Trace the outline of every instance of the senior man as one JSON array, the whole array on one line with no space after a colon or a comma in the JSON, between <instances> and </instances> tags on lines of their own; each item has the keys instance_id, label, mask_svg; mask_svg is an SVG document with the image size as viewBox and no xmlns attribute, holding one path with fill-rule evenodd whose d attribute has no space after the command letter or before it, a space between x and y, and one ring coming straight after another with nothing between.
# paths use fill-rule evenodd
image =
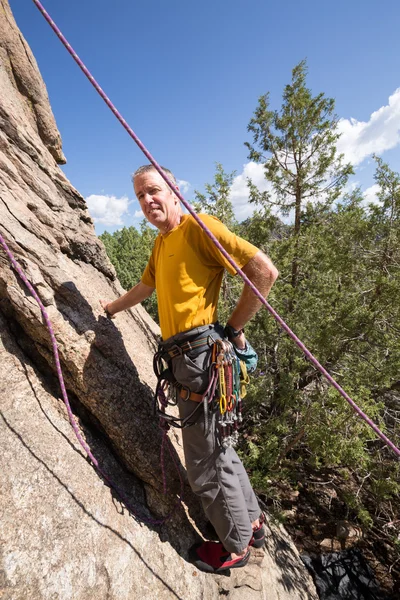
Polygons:
<instances>
[{"instance_id":1,"label":"senior man","mask_svg":"<svg viewBox=\"0 0 400 600\"><path fill-rule=\"evenodd\" d=\"M243 328L262 305L246 284L225 328L217 323L217 303L224 270L236 274L232 267L191 215L183 214L179 199L152 165L145 165L136 170L132 177L136 195L146 219L159 230L151 255L140 282L124 295L112 302L100 301L106 313L112 316L141 302L157 290L159 318L162 336L161 349L167 353L172 347L180 349L169 362L175 383L180 387L178 406L181 419L191 425L183 430L183 443L189 482L194 493L200 497L204 509L221 542L205 542L192 548L191 555L193 562L202 570L216 573L243 566L247 563L251 546L260 547L264 541L264 533L259 506L244 468L234 449L223 445L219 434L216 411L211 408L209 418L202 419L203 406L199 406L199 399L203 398L210 377L211 347L200 340L221 340L227 337L238 350L245 351L247 346ZM268 294L278 274L270 259L253 245L232 233L217 218L203 214L201 219L264 297ZM162 167L163 172L176 186L176 179L169 169Z\"/></svg>"}]
</instances>

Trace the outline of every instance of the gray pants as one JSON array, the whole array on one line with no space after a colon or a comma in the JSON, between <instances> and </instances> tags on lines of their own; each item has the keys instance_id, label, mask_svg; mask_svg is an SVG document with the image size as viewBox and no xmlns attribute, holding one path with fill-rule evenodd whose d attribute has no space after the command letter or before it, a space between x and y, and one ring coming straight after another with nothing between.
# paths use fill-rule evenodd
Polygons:
<instances>
[{"instance_id":1,"label":"gray pants","mask_svg":"<svg viewBox=\"0 0 400 600\"><path fill-rule=\"evenodd\" d=\"M189 416L197 409L193 416L194 424L182 430L186 466L190 485L194 493L200 497L206 515L213 526L220 540L228 552L240 553L246 548L252 536L252 522L258 519L261 511L245 470L238 456L233 448L222 448L219 440L217 424L218 412L210 407L207 431L205 427L203 409L197 402L179 399L178 405L181 419ZM211 348L203 348L172 358L172 370L177 381L194 392L203 393L207 387L209 379L209 366L211 355ZM217 324L198 328L174 336L163 343L163 348L172 346L177 342L190 341L208 334L214 339L222 339L223 329Z\"/></svg>"}]
</instances>

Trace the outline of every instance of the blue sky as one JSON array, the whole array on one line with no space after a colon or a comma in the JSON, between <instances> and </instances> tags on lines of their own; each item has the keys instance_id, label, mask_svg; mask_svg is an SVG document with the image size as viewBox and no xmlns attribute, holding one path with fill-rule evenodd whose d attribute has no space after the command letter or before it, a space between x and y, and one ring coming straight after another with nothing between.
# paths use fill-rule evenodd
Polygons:
<instances>
[{"instance_id":1,"label":"blue sky","mask_svg":"<svg viewBox=\"0 0 400 600\"><path fill-rule=\"evenodd\" d=\"M231 195L239 218L247 216L245 177L250 175L262 186L261 168L249 163L244 142L251 141L246 129L260 95L269 90L272 108L280 108L283 86L290 81L292 67L305 57L309 70L308 83L314 93L323 92L336 100L336 109L343 134L340 148L357 167L353 183L359 183L372 199L374 192L372 153L377 152L396 170L400 170L400 3L396 0L375 1L339 0L333 3L310 0L283 3L254 0L152 1L110 0L43 0L44 6L107 94L159 163L169 166L184 183L181 190L190 202L194 189L203 190L205 183L213 180L216 162L222 163L226 171L238 173ZM68 162L63 169L70 181L87 199L98 233L106 229L111 232L125 225L137 224L140 220L130 178L132 171L147 161L78 68L31 0L9 0L17 23L35 55L47 87Z\"/></svg>"}]
</instances>

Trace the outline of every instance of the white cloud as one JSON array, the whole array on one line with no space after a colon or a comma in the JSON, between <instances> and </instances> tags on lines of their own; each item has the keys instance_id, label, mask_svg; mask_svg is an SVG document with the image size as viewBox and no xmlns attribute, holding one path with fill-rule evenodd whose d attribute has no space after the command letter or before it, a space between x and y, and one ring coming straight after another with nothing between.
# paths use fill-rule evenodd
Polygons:
<instances>
[{"instance_id":1,"label":"white cloud","mask_svg":"<svg viewBox=\"0 0 400 600\"><path fill-rule=\"evenodd\" d=\"M400 87L389 98L388 103L372 113L368 122L357 121L356 119L340 119L339 124L339 131L342 135L338 142L338 151L345 154L345 159L355 165L359 164L374 153L381 154L385 151L393 148L400 143ZM271 184L265 180L263 165L250 162L243 165L243 172L235 178L231 187L231 194L230 198L233 204L235 215L240 222L252 214L254 207L249 202L249 191L247 185L247 178L250 178L260 191L271 190ZM364 191L365 202L377 202L376 194L379 188L376 183ZM351 191L357 186L359 182L350 182L346 191Z\"/></svg>"},{"instance_id":2,"label":"white cloud","mask_svg":"<svg viewBox=\"0 0 400 600\"><path fill-rule=\"evenodd\" d=\"M376 111L372 113L368 122L358 121L354 118L348 119L340 119L338 127L342 135L338 142L338 152L344 153L346 160L351 162L354 165L358 165L368 156L374 153L381 155L385 150L393 148L400 143L400 87L389 98L387 105L380 108Z\"/></svg>"},{"instance_id":3,"label":"white cloud","mask_svg":"<svg viewBox=\"0 0 400 600\"><path fill-rule=\"evenodd\" d=\"M253 212L255 207L249 203L249 192L247 184L247 179L250 178L254 184L261 192L271 189L271 184L265 180L263 165L252 162L250 162L243 165L243 169L242 173L234 178L230 191L230 199L233 205L235 216L240 222L250 216Z\"/></svg>"},{"instance_id":4,"label":"white cloud","mask_svg":"<svg viewBox=\"0 0 400 600\"><path fill-rule=\"evenodd\" d=\"M128 213L128 207L131 202L126 196L119 198L108 195L98 195L92 194L85 199L94 222L100 224L107 226L123 225L122 216Z\"/></svg>"},{"instance_id":5,"label":"white cloud","mask_svg":"<svg viewBox=\"0 0 400 600\"><path fill-rule=\"evenodd\" d=\"M184 180L178 180L178 185L183 195L187 194L191 186L192 185L188 182Z\"/></svg>"},{"instance_id":6,"label":"white cloud","mask_svg":"<svg viewBox=\"0 0 400 600\"><path fill-rule=\"evenodd\" d=\"M372 203L378 203L378 199L377 194L380 190L380 186L377 184L373 184L373 185L366 189L363 193L363 195L367 204Z\"/></svg>"},{"instance_id":7,"label":"white cloud","mask_svg":"<svg viewBox=\"0 0 400 600\"><path fill-rule=\"evenodd\" d=\"M134 214L134 218L143 218L144 216L143 212L141 211L143 210L136 210Z\"/></svg>"}]
</instances>

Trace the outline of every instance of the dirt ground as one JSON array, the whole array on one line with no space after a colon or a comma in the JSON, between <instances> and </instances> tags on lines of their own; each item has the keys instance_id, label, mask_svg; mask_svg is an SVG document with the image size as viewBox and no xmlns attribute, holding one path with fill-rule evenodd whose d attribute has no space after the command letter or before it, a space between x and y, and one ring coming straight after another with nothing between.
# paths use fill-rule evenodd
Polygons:
<instances>
[{"instance_id":1,"label":"dirt ground","mask_svg":"<svg viewBox=\"0 0 400 600\"><path fill-rule=\"evenodd\" d=\"M267 506L269 512L282 522L291 535L300 553L315 554L337 552L353 547L359 550L372 568L383 591L394 600L400 599L400 498L395 506L392 499L378 505L365 482L359 482L354 474L346 473L346 477L334 470L324 470L317 473L301 473L295 490L286 483L274 484L272 493L260 496ZM349 499L357 497L368 512L360 514Z\"/></svg>"}]
</instances>

